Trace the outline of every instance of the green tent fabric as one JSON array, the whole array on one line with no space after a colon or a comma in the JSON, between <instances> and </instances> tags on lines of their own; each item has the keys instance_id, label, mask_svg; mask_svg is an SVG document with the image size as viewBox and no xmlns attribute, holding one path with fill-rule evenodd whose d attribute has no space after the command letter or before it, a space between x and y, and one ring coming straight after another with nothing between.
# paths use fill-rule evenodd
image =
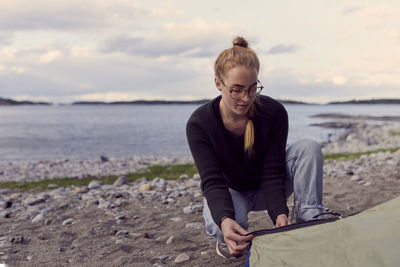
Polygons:
<instances>
[{"instance_id":1,"label":"green tent fabric","mask_svg":"<svg viewBox=\"0 0 400 267\"><path fill-rule=\"evenodd\" d=\"M392 200L353 216L348 217L332 222L307 227L285 232L271 234L255 237L252 242L249 262L251 267L256 266L337 266L343 267L348 266L400 266L400 196Z\"/></svg>"}]
</instances>

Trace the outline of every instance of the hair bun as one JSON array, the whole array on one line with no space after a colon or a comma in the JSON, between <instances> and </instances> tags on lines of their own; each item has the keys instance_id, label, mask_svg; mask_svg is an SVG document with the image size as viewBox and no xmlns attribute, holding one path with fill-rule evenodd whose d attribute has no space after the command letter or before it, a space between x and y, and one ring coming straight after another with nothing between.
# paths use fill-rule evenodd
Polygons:
<instances>
[{"instance_id":1,"label":"hair bun","mask_svg":"<svg viewBox=\"0 0 400 267\"><path fill-rule=\"evenodd\" d=\"M234 37L233 43L232 41L233 46L238 46L246 48L248 48L248 42L242 37L236 37L235 39Z\"/></svg>"}]
</instances>

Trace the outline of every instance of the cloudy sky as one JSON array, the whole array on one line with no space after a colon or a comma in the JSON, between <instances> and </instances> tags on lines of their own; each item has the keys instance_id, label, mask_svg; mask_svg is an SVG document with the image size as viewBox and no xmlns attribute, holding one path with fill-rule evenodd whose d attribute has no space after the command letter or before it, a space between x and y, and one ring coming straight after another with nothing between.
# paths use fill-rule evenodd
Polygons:
<instances>
[{"instance_id":1,"label":"cloudy sky","mask_svg":"<svg viewBox=\"0 0 400 267\"><path fill-rule=\"evenodd\" d=\"M0 97L7 98L65 103L76 101L126 101L140 99L194 99L211 98L219 94L213 83L213 63L220 50L230 47L234 36L241 35L248 39L252 48L258 53L261 63L260 79L266 86L264 93L276 98L325 103L329 101L374 98L400 98L400 0L356 0L258 1L253 0L243 1L133 0L0 0Z\"/></svg>"}]
</instances>

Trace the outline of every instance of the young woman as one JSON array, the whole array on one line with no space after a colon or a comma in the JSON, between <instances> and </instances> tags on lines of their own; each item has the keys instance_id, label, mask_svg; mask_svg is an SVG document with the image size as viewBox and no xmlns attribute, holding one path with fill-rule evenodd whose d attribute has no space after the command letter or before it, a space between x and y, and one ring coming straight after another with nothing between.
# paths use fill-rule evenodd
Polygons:
<instances>
[{"instance_id":1,"label":"young woman","mask_svg":"<svg viewBox=\"0 0 400 267\"><path fill-rule=\"evenodd\" d=\"M297 210L297 221L306 221L323 212L322 197L322 169L323 161L321 149L318 143L310 140L302 140L286 148L288 129L288 119L286 110L280 103L269 97L260 94L263 87L258 79L260 64L257 56L244 38L238 37L233 40L233 47L222 51L214 63L215 84L221 95L198 108L191 116L187 123L187 137L190 149L201 178L201 187L204 197L204 206L203 213L207 233L217 240L217 253L223 257L239 256L248 248L249 242L253 237L246 231L248 227L247 216L250 211L266 210L276 227L284 226L290 223L288 217L287 199L293 192Z\"/></svg>"}]
</instances>

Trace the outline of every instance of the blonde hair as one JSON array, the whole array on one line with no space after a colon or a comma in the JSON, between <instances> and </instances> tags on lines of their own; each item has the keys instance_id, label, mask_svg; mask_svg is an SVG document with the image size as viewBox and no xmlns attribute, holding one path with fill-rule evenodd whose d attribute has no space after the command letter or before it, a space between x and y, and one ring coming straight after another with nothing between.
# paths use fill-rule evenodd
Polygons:
<instances>
[{"instance_id":1,"label":"blonde hair","mask_svg":"<svg viewBox=\"0 0 400 267\"><path fill-rule=\"evenodd\" d=\"M229 70L237 66L241 66L250 68L254 68L259 72L260 65L259 60L256 54L252 49L248 47L248 42L242 37L236 37L232 42L233 46L231 48L223 50L219 55L216 60L214 64L214 71L217 78L221 80ZM247 123L244 138L244 149L250 158L253 154L254 136L254 125L252 121L252 117L254 116L255 108L255 100L250 107L248 115L249 119Z\"/></svg>"}]
</instances>

